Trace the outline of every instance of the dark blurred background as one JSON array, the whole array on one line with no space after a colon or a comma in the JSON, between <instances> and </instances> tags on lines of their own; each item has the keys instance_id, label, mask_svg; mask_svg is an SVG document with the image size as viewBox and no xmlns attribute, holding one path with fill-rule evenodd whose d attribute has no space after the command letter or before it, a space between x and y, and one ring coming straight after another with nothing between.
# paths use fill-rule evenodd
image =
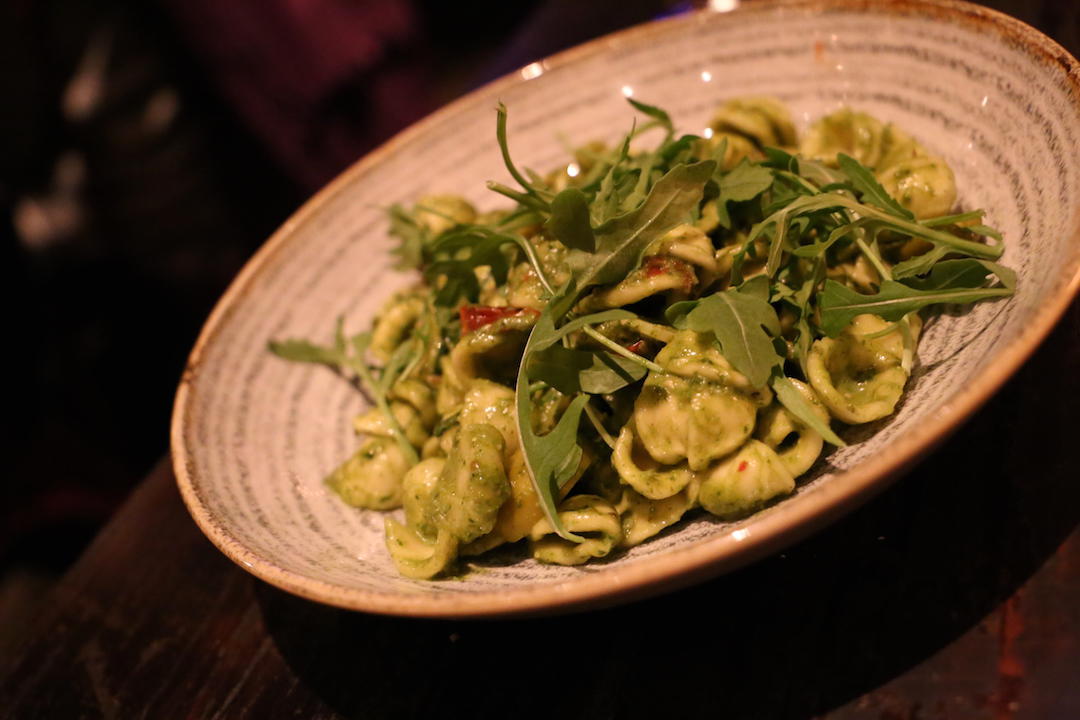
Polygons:
<instances>
[{"instance_id":1,"label":"dark blurred background","mask_svg":"<svg viewBox=\"0 0 1080 720\"><path fill-rule=\"evenodd\" d=\"M0 6L0 231L8 308L8 398L3 430L4 479L0 484L0 654L12 644L43 592L74 559L140 478L166 454L172 394L188 351L214 302L249 255L305 198L371 148L444 103L529 61L601 34L707 2L542 0L450 2L431 0L5 0ZM1080 45L1080 4L1073 0L985 1L1043 30L1076 54Z\"/></svg>"}]
</instances>

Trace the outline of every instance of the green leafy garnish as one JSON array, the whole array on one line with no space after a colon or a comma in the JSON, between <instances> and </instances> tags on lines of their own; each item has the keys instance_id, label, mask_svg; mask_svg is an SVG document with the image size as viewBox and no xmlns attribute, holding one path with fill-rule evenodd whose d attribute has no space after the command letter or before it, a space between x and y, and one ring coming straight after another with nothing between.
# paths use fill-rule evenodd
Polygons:
<instances>
[{"instance_id":1,"label":"green leafy garnish","mask_svg":"<svg viewBox=\"0 0 1080 720\"><path fill-rule=\"evenodd\" d=\"M729 172L722 174L718 181L719 194L715 201L719 216L719 221L722 227L730 229L733 225L728 204L747 202L756 198L769 189L775 181L775 176L767 167L760 165L752 165L744 158L742 162Z\"/></svg>"},{"instance_id":2,"label":"green leafy garnish","mask_svg":"<svg viewBox=\"0 0 1080 720\"><path fill-rule=\"evenodd\" d=\"M573 248L567 257L576 281L573 292L578 296L590 287L618 282L640 264L642 254L652 242L689 217L690 213L700 202L704 186L711 176L714 168L712 160L688 165L679 165L667 172L653 187L641 206L612 220L596 230L596 249L593 253Z\"/></svg>"},{"instance_id":3,"label":"green leafy garnish","mask_svg":"<svg viewBox=\"0 0 1080 720\"><path fill-rule=\"evenodd\" d=\"M675 326L713 335L723 355L737 371L745 375L754 387L763 387L781 360L774 347L773 338L780 335L780 327L776 312L767 300L768 288L756 283L744 287L716 293L696 301L674 305L668 310L668 318ZM762 297L761 288L767 294Z\"/></svg>"},{"instance_id":4,"label":"green leafy garnish","mask_svg":"<svg viewBox=\"0 0 1080 720\"><path fill-rule=\"evenodd\" d=\"M552 203L550 217L544 225L560 242L569 248L591 253L596 250L596 239L590 223L589 205L585 195L579 188L569 188L556 195Z\"/></svg>"},{"instance_id":5,"label":"green leafy garnish","mask_svg":"<svg viewBox=\"0 0 1080 720\"><path fill-rule=\"evenodd\" d=\"M994 264L965 259L938 263L926 279L910 279L906 283L889 280L882 282L879 292L868 295L859 293L832 280L827 280L819 301L821 313L821 328L826 335L833 337L839 335L855 316L867 313L877 315L887 320L896 321L908 314L930 305L946 303L966 303L1012 295L1014 291L1014 279L1011 272ZM982 287L991 275L996 275L1003 284L995 287Z\"/></svg>"},{"instance_id":6,"label":"green leafy garnish","mask_svg":"<svg viewBox=\"0 0 1080 720\"><path fill-rule=\"evenodd\" d=\"M807 426L819 434L829 443L838 447L845 447L846 443L832 430L828 423L823 421L813 409L810 404L789 379L781 374L775 374L771 381L770 385L778 400L786 410Z\"/></svg>"},{"instance_id":7,"label":"green leafy garnish","mask_svg":"<svg viewBox=\"0 0 1080 720\"><path fill-rule=\"evenodd\" d=\"M269 350L277 356L291 361L321 364L347 376L350 372L384 417L395 441L411 465L420 460L416 450L407 439L401 426L391 411L387 395L416 349L408 344L402 344L382 370L371 367L364 358L371 341L371 334L367 332L357 334L347 341L342 330L342 319L338 318L333 346L320 346L306 340L296 339L268 342Z\"/></svg>"},{"instance_id":8,"label":"green leafy garnish","mask_svg":"<svg viewBox=\"0 0 1080 720\"><path fill-rule=\"evenodd\" d=\"M594 142L573 152L581 174L544 177L512 161L506 107L497 105L495 135L511 184L488 182L488 187L516 204L486 224L429 223L432 208L392 206L388 212L399 267L421 270L428 291L422 316L410 307L402 340L379 344L380 365L367 362L370 332L346 338L340 320L329 347L294 339L269 343L274 354L295 361L327 365L356 383L385 417L389 433L411 463L419 456L391 411L390 394L405 388L430 393L442 371L451 405L473 374L459 368L460 355L443 355L484 323L530 313L525 322L497 327L468 339L486 371L500 382L515 373L514 416L525 465L547 521L558 536L577 543L585 539L564 527L557 509L571 482L595 456L618 447L619 431L638 410L635 384L661 378L671 366L653 352L682 329L703 335L762 398L769 388L790 417L836 447L845 444L798 381L806 381L813 343L842 333L858 315L872 314L888 322L867 340L899 332L905 344L898 366L908 374L914 359L915 336L905 317L931 304L974 302L1013 294L1016 274L995 262L1005 252L1001 234L984 223L982 210L921 219L886 191L871 168L842 153L833 160L805 158L745 135L766 157L727 166L728 138L712 144L694 135L677 136L671 117L663 109L631 98L636 117L627 134L609 146ZM439 437L460 423L456 412L436 417L428 408L422 437ZM660 130L664 137L647 150L636 149L643 134ZM511 363L534 316L516 369ZM626 307L592 312L616 303L621 292ZM428 228L449 226L437 235Z\"/></svg>"},{"instance_id":9,"label":"green leafy garnish","mask_svg":"<svg viewBox=\"0 0 1080 720\"><path fill-rule=\"evenodd\" d=\"M862 201L903 219L912 221L916 218L910 211L903 207L889 195L876 179L871 171L850 156L840 153L836 156L840 168L846 175L848 180L860 196Z\"/></svg>"}]
</instances>

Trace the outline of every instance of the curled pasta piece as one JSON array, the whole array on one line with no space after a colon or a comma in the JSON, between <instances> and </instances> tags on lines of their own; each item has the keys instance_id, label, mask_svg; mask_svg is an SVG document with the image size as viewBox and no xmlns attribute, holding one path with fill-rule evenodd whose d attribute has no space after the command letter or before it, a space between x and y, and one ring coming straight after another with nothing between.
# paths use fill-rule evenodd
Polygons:
<instances>
[{"instance_id":1,"label":"curled pasta piece","mask_svg":"<svg viewBox=\"0 0 1080 720\"><path fill-rule=\"evenodd\" d=\"M374 322L369 350L376 359L384 363L388 360L395 349L408 337L416 323L426 311L426 300L415 294L400 294L391 298L383 307Z\"/></svg>"},{"instance_id":2,"label":"curled pasta piece","mask_svg":"<svg viewBox=\"0 0 1080 720\"><path fill-rule=\"evenodd\" d=\"M698 279L691 265L685 261L675 257L666 255L653 255L645 258L641 266L632 272L616 285L596 291L582 301L582 309L587 312L630 305L657 294L672 291L684 297L698 284Z\"/></svg>"},{"instance_id":3,"label":"curled pasta piece","mask_svg":"<svg viewBox=\"0 0 1080 720\"><path fill-rule=\"evenodd\" d=\"M708 202L702 207L700 216L694 224L698 229L706 233L712 232L718 228L720 223L719 211L715 202Z\"/></svg>"},{"instance_id":4,"label":"curled pasta piece","mask_svg":"<svg viewBox=\"0 0 1080 720\"><path fill-rule=\"evenodd\" d=\"M802 154L832 165L836 165L836 157L838 153L848 154L866 167L875 168L883 155L882 148L885 125L870 115L845 107L820 119L811 126L803 137L800 148Z\"/></svg>"},{"instance_id":5,"label":"curled pasta piece","mask_svg":"<svg viewBox=\"0 0 1080 720\"><path fill-rule=\"evenodd\" d=\"M764 154L753 141L736 132L715 132L705 143L702 154L706 156L715 156L723 146L724 150L723 158L717 158L722 169L729 170L734 168L745 160L756 162L763 160Z\"/></svg>"},{"instance_id":6,"label":"curled pasta piece","mask_svg":"<svg viewBox=\"0 0 1080 720\"><path fill-rule=\"evenodd\" d=\"M494 527L499 509L510 496L510 486L504 468L502 457L504 442L498 430L487 424L462 425L431 494L433 523L448 530L460 543L468 543L490 532Z\"/></svg>"},{"instance_id":7,"label":"curled pasta piece","mask_svg":"<svg viewBox=\"0 0 1080 720\"><path fill-rule=\"evenodd\" d=\"M393 401L398 401L406 403L415 409L423 426L429 430L433 428L438 419L438 414L435 399L435 392L428 383L415 379L408 378L395 382L387 396Z\"/></svg>"},{"instance_id":8,"label":"curled pasta piece","mask_svg":"<svg viewBox=\"0 0 1080 720\"><path fill-rule=\"evenodd\" d=\"M875 176L890 195L919 218L930 218L948 214L956 203L957 193L955 177L950 167L942 159L931 156L920 156L896 163L886 167Z\"/></svg>"},{"instance_id":9,"label":"curled pasta piece","mask_svg":"<svg viewBox=\"0 0 1080 720\"><path fill-rule=\"evenodd\" d=\"M555 534L547 518L542 518L532 529L530 534L532 554L535 559L544 563L564 565L576 565L586 563L589 559L607 556L622 539L622 525L618 514L612 505L602 498L592 495L575 495L562 503L559 509L559 517L566 529L585 538L581 543L569 542Z\"/></svg>"},{"instance_id":10,"label":"curled pasta piece","mask_svg":"<svg viewBox=\"0 0 1080 720\"><path fill-rule=\"evenodd\" d=\"M547 293L530 262L521 262L511 268L507 280L506 299L509 306L528 308L540 311L547 305ZM557 287L569 280L570 273L566 263L567 248L560 243L538 236L531 239L538 259L552 287Z\"/></svg>"},{"instance_id":11,"label":"curled pasta piece","mask_svg":"<svg viewBox=\"0 0 1080 720\"><path fill-rule=\"evenodd\" d=\"M462 425L479 424L487 424L498 430L507 448L516 446L518 436L514 411L514 391L503 385L485 379L478 379L470 382L463 398L459 420Z\"/></svg>"},{"instance_id":12,"label":"curled pasta piece","mask_svg":"<svg viewBox=\"0 0 1080 720\"><path fill-rule=\"evenodd\" d=\"M821 453L825 441L820 434L807 426L786 410L782 405L774 404L765 410L759 418L755 433L755 437L774 450L793 477L797 477L809 470ZM830 418L829 414L810 386L798 380L790 380L820 419L828 426Z\"/></svg>"},{"instance_id":13,"label":"curled pasta piece","mask_svg":"<svg viewBox=\"0 0 1080 720\"><path fill-rule=\"evenodd\" d=\"M622 496L616 508L622 522L622 546L629 547L639 544L677 522L694 505L697 495L697 482L689 485L675 495L659 500L650 499L630 488L624 488Z\"/></svg>"},{"instance_id":14,"label":"curled pasta piece","mask_svg":"<svg viewBox=\"0 0 1080 720\"><path fill-rule=\"evenodd\" d=\"M792 492L795 486L794 478L778 455L765 444L756 440L749 440L740 450L711 468L703 478L698 497L700 504L710 513L724 519L735 519L753 512L775 497Z\"/></svg>"},{"instance_id":15,"label":"curled pasta piece","mask_svg":"<svg viewBox=\"0 0 1080 720\"><path fill-rule=\"evenodd\" d=\"M523 262L512 267L508 275L506 294L507 303L516 307L525 307L541 311L546 305L546 291L531 264L527 262Z\"/></svg>"},{"instance_id":16,"label":"curled pasta piece","mask_svg":"<svg viewBox=\"0 0 1080 720\"><path fill-rule=\"evenodd\" d=\"M528 472L518 439L513 391L506 387L486 380L474 380L464 396L460 417L461 424L484 423L498 430L504 441L503 461L509 483L510 496L498 511L494 527L488 536L480 538L462 552L468 554L482 552L480 542L488 549L502 542L515 542L526 536L534 524L544 515ZM588 465L585 456L578 471L578 478ZM564 494L572 488L575 477L563 489Z\"/></svg>"},{"instance_id":17,"label":"curled pasta piece","mask_svg":"<svg viewBox=\"0 0 1080 720\"><path fill-rule=\"evenodd\" d=\"M681 224L666 233L653 243L646 252L646 256L657 255L666 255L680 259L699 268L700 282L704 285L708 285L717 273L717 263L712 242L704 231L693 225Z\"/></svg>"},{"instance_id":18,"label":"curled pasta piece","mask_svg":"<svg viewBox=\"0 0 1080 720\"><path fill-rule=\"evenodd\" d=\"M421 447L420 456L422 460L434 458L445 458L446 452L442 449L441 444L442 436L431 436Z\"/></svg>"},{"instance_id":19,"label":"curled pasta piece","mask_svg":"<svg viewBox=\"0 0 1080 720\"><path fill-rule=\"evenodd\" d=\"M504 317L485 325L462 337L450 352L450 362L459 380L467 382L482 377L491 378L514 377L530 329L535 323L537 315L529 312Z\"/></svg>"},{"instance_id":20,"label":"curled pasta piece","mask_svg":"<svg viewBox=\"0 0 1080 720\"><path fill-rule=\"evenodd\" d=\"M511 497L500 509L493 533L506 542L515 542L525 537L540 519L545 516L527 469L524 456L519 445L515 444L508 461L508 475L511 485ZM575 473L559 491L560 498L565 497L572 489L590 466L593 459L587 449L583 454Z\"/></svg>"},{"instance_id":21,"label":"curled pasta piece","mask_svg":"<svg viewBox=\"0 0 1080 720\"><path fill-rule=\"evenodd\" d=\"M821 338L813 344L807 363L807 372L813 389L832 415L845 422L853 424L869 422L891 414L900 398L909 373L903 368L904 340L899 328L884 335L877 335L888 328L891 324L876 315L864 314L855 317L850 325L836 338Z\"/></svg>"},{"instance_id":22,"label":"curled pasta piece","mask_svg":"<svg viewBox=\"0 0 1080 720\"><path fill-rule=\"evenodd\" d=\"M766 407L772 399L772 393L768 388L754 389L746 377L734 369L720 351L710 335L689 330L679 330L672 339L656 356L656 361L669 373L689 379L697 378L727 386L746 394L759 407Z\"/></svg>"},{"instance_id":23,"label":"curled pasta piece","mask_svg":"<svg viewBox=\"0 0 1080 720\"><path fill-rule=\"evenodd\" d=\"M880 275L867 258L861 252L852 261L839 264L826 270L827 277L864 292L874 292L881 281Z\"/></svg>"},{"instance_id":24,"label":"curled pasta piece","mask_svg":"<svg viewBox=\"0 0 1080 720\"><path fill-rule=\"evenodd\" d=\"M662 464L673 465L685 459L691 470L702 470L713 460L731 452L740 446L750 434L755 424L757 405L746 395L729 386L694 378L689 379L670 374L650 373L635 403L633 417L638 437L649 455Z\"/></svg>"},{"instance_id":25,"label":"curled pasta piece","mask_svg":"<svg viewBox=\"0 0 1080 720\"><path fill-rule=\"evenodd\" d=\"M875 168L880 169L887 168L899 163L905 162L921 156L927 155L925 148L913 138L892 124L886 124L883 132L882 151Z\"/></svg>"},{"instance_id":26,"label":"curled pasta piece","mask_svg":"<svg viewBox=\"0 0 1080 720\"><path fill-rule=\"evenodd\" d=\"M710 462L735 450L750 436L756 421L757 410L771 403L772 393L768 388L754 389L744 375L734 370L707 334L682 329L656 356L656 361L666 372L659 374L651 371L634 405L634 420L637 437L650 456L662 464L673 465L685 459L692 471L703 470Z\"/></svg>"},{"instance_id":27,"label":"curled pasta piece","mask_svg":"<svg viewBox=\"0 0 1080 720\"><path fill-rule=\"evenodd\" d=\"M443 356L439 361L440 372L438 385L436 391L436 409L439 415L444 417L458 411L461 407L465 393L469 383L469 379L461 376L452 363L449 356Z\"/></svg>"},{"instance_id":28,"label":"curled pasta piece","mask_svg":"<svg viewBox=\"0 0 1080 720\"><path fill-rule=\"evenodd\" d=\"M500 509L493 533L507 542L515 542L526 536L535 524L544 514L528 471L522 451L515 445L508 462L508 476L511 486L511 499Z\"/></svg>"},{"instance_id":29,"label":"curled pasta piece","mask_svg":"<svg viewBox=\"0 0 1080 720\"><path fill-rule=\"evenodd\" d=\"M347 504L359 507L382 510L396 508L401 504L402 492L401 483L411 464L396 441L388 437L370 436L361 445L354 455L339 466L326 478L326 482Z\"/></svg>"},{"instance_id":30,"label":"curled pasta piece","mask_svg":"<svg viewBox=\"0 0 1080 720\"><path fill-rule=\"evenodd\" d=\"M751 243L749 252L744 256L741 272L743 278L748 279L765 273L769 247L765 240L758 238ZM733 241L716 251L717 271L718 275L726 281L733 267L736 255L741 251L747 240L747 234L743 232L736 232L733 237Z\"/></svg>"},{"instance_id":31,"label":"curled pasta piece","mask_svg":"<svg viewBox=\"0 0 1080 720\"><path fill-rule=\"evenodd\" d=\"M409 527L387 517L384 522L386 547L397 569L403 576L415 579L430 579L447 569L455 559L458 543L451 533L445 529L439 529L434 542L427 542Z\"/></svg>"},{"instance_id":32,"label":"curled pasta piece","mask_svg":"<svg viewBox=\"0 0 1080 720\"><path fill-rule=\"evenodd\" d=\"M722 105L710 123L710 127L717 133L732 133L751 140L759 147L793 146L797 140L796 130L786 107L776 99L768 97L745 97L732 99Z\"/></svg>"},{"instance_id":33,"label":"curled pasta piece","mask_svg":"<svg viewBox=\"0 0 1080 720\"><path fill-rule=\"evenodd\" d=\"M422 420L420 413L411 404L392 400L389 404L391 412L404 432L406 439L417 448L422 447L429 437L429 433ZM354 430L359 434L384 437L393 437L389 424L385 415L378 408L373 408L355 417L353 421Z\"/></svg>"},{"instance_id":34,"label":"curled pasta piece","mask_svg":"<svg viewBox=\"0 0 1080 720\"><path fill-rule=\"evenodd\" d=\"M641 452L635 452L634 434L629 425L622 428L612 453L612 462L621 480L646 498L658 500L676 495L688 486L693 479L694 474L685 463L664 469L654 460Z\"/></svg>"},{"instance_id":35,"label":"curled pasta piece","mask_svg":"<svg viewBox=\"0 0 1080 720\"><path fill-rule=\"evenodd\" d=\"M473 206L462 197L454 195L434 195L422 197L417 203L414 212L415 220L435 237L457 225L472 223L476 218L476 212Z\"/></svg>"},{"instance_id":36,"label":"curled pasta piece","mask_svg":"<svg viewBox=\"0 0 1080 720\"><path fill-rule=\"evenodd\" d=\"M406 522L422 539L431 541L435 539L438 529L434 507L433 499L438 480L446 462L445 458L432 458L423 460L409 469L402 481L402 501Z\"/></svg>"}]
</instances>

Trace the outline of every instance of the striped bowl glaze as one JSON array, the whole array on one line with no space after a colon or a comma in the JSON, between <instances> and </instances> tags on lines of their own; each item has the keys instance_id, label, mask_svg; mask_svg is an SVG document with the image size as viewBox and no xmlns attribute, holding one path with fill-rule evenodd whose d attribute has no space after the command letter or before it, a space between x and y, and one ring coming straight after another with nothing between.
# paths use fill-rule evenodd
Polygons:
<instances>
[{"instance_id":1,"label":"striped bowl glaze","mask_svg":"<svg viewBox=\"0 0 1080 720\"><path fill-rule=\"evenodd\" d=\"M728 13L706 12L639 26L537 62L442 109L362 159L302 207L249 262L212 313L195 346L177 393L171 433L174 468L183 497L198 525L227 556L265 581L301 596L340 607L380 613L425 616L465 616L534 613L608 604L680 587L771 553L857 505L930 450L992 394L1029 355L1069 304L1080 281L1080 66L1066 51L1033 29L1007 16L959 2L922 0L751 2ZM509 109L510 144L517 164L545 170L568 161L563 144L617 138L630 127L633 115L624 95L665 107L683 132L700 132L720 101L745 94L771 94L788 104L800 126L844 104L892 121L949 161L958 177L960 206L987 208L987 222L1003 230L1008 246L1003 261L1019 273L1019 290L1012 299L980 304L964 314L944 312L929 323L908 393L894 417L847 433L852 445L824 456L794 495L741 522L728 523L700 514L619 556L578 568L540 565L519 548L504 549L468 564L464 576L442 581L414 581L398 576L383 545L383 514L349 508L323 486L322 478L358 446L349 420L366 406L354 389L326 369L285 362L266 352L267 340L297 336L327 341L340 314L352 333L366 328L385 297L416 279L393 271L384 208L429 193L462 193L484 210L501 205L484 181L510 182L494 142L495 106L500 99Z\"/></svg>"}]
</instances>

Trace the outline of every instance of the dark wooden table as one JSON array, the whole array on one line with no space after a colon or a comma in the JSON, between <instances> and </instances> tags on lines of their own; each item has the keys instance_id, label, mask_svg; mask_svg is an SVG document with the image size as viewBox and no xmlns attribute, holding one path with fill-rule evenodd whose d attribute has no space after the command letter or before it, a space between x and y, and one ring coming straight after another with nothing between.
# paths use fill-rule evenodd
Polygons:
<instances>
[{"instance_id":1,"label":"dark wooden table","mask_svg":"<svg viewBox=\"0 0 1080 720\"><path fill-rule=\"evenodd\" d=\"M562 718L705 717L742 718L1080 719L1080 499L1080 304L1075 304L1042 348L1004 389L943 447L879 497L811 539L743 570L691 589L623 607L552 618L499 621L426 621L380 617L332 609L285 594L232 565L200 534L182 504L166 461L156 468L51 595L30 641L0 683L0 716L16 718L510 718L546 715Z\"/></svg>"}]
</instances>

